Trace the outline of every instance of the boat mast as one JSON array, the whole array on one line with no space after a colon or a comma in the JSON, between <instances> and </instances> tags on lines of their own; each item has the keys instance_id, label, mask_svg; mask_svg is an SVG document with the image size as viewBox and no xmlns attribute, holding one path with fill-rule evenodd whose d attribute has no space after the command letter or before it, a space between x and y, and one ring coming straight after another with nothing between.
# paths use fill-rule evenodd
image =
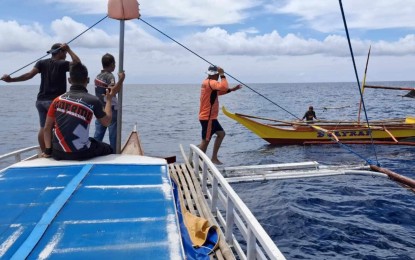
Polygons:
<instances>
[{"instance_id":1,"label":"boat mast","mask_svg":"<svg viewBox=\"0 0 415 260\"><path fill-rule=\"evenodd\" d=\"M123 71L124 55L124 38L125 24L125 20L137 19L140 17L139 10L139 5L137 0L108 0L108 15L109 17L120 21L119 51L118 71L121 72ZM117 129L116 152L118 155L121 151L121 145L122 123L122 108L123 86L121 86L118 96L119 107L117 113Z\"/></svg>"},{"instance_id":2,"label":"boat mast","mask_svg":"<svg viewBox=\"0 0 415 260\"><path fill-rule=\"evenodd\" d=\"M118 105L119 103L117 114L117 124L116 153L120 155L121 149L121 145L122 123L122 115L123 101L122 103L123 97L123 86L121 86L120 90L118 93ZM120 25L119 46L119 58L118 62L119 64L118 66L119 70L117 71L121 72L123 71L124 53L124 38L125 24L125 20L120 20Z\"/></svg>"}]
</instances>

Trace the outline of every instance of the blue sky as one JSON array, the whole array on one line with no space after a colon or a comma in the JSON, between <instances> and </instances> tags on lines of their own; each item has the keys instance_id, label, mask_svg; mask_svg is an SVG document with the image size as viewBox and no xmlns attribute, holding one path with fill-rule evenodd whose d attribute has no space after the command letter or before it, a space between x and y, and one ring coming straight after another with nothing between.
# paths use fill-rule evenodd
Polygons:
<instances>
[{"instance_id":1,"label":"blue sky","mask_svg":"<svg viewBox=\"0 0 415 260\"><path fill-rule=\"evenodd\" d=\"M225 71L244 83L327 82L356 81L339 5L338 0L267 0L220 0L207 1L183 0L139 0L142 19L164 32L210 62L223 67ZM8 74L43 56L54 42L68 42L107 14L107 0L0 0L0 56L3 61L0 66L1 74ZM342 0L359 75L362 81L369 45L372 49L366 81L414 81L413 69L415 50L415 0ZM209 64L165 37L140 20L126 21L124 68L126 72L126 83L198 83L206 76L205 72ZM118 57L119 21L107 18L91 30L72 42L70 46L87 66L92 76L100 71L100 57L108 51ZM17 76L31 69L31 65L12 75ZM39 76L29 82L37 85Z\"/></svg>"}]
</instances>

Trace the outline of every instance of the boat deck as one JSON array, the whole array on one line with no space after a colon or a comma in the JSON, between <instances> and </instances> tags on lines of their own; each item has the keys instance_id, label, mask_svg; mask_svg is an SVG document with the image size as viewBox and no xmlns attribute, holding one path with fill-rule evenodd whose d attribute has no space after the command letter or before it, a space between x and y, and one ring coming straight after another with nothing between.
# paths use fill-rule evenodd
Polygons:
<instances>
[{"instance_id":1,"label":"boat deck","mask_svg":"<svg viewBox=\"0 0 415 260\"><path fill-rule=\"evenodd\" d=\"M183 258L183 251L170 182L167 165L164 160L151 159L142 164L134 157L134 163L128 162L128 158L121 164L114 163L116 155L90 161L86 164L58 162L51 159L38 159L31 162L22 162L0 174L0 259L37 259L41 258L96 259L154 259L178 259Z\"/></svg>"}]
</instances>

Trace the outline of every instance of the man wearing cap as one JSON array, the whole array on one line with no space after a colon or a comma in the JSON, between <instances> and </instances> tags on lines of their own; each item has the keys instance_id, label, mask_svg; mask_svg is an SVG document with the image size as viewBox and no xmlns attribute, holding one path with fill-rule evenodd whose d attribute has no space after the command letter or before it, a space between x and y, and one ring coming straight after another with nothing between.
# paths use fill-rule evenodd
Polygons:
<instances>
[{"instance_id":1,"label":"man wearing cap","mask_svg":"<svg viewBox=\"0 0 415 260\"><path fill-rule=\"evenodd\" d=\"M306 119L307 122L313 122L313 119L317 119L315 112L313 109L313 106L309 106L309 110L305 112L304 116L303 116L302 120Z\"/></svg>"},{"instance_id":2,"label":"man wearing cap","mask_svg":"<svg viewBox=\"0 0 415 260\"><path fill-rule=\"evenodd\" d=\"M202 140L199 147L205 154L212 135L215 134L217 135L214 145L211 159L214 164L222 164L218 158L218 151L225 136L225 132L217 119L219 110L219 103L218 96L230 93L230 92L235 91L242 87L238 85L232 88L229 88L223 69L216 66L210 66L207 71L208 77L203 82L201 88L200 103L199 118L202 128ZM218 80L220 76L220 82Z\"/></svg>"},{"instance_id":3,"label":"man wearing cap","mask_svg":"<svg viewBox=\"0 0 415 260\"><path fill-rule=\"evenodd\" d=\"M62 44L56 42L47 53L51 54L53 56L47 59L39 60L29 72L13 78L6 74L2 76L1 80L8 82L15 82L26 81L33 78L36 74L41 73L41 81L39 91L36 102L36 107L38 111L40 124L40 129L38 135L38 142L43 152L45 148L44 139L44 129L47 111L53 100L60 95L65 93L67 85L66 72L69 72L70 65L81 62L79 58L70 48L66 43ZM73 62L66 61L66 56L67 52L70 56Z\"/></svg>"}]
</instances>

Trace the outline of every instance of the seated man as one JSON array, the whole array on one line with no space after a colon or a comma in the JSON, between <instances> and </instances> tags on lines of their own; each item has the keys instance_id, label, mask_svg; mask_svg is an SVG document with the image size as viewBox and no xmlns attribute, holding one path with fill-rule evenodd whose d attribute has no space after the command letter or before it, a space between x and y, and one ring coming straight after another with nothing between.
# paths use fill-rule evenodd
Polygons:
<instances>
[{"instance_id":1,"label":"seated man","mask_svg":"<svg viewBox=\"0 0 415 260\"><path fill-rule=\"evenodd\" d=\"M70 90L54 99L48 111L45 126L45 130L44 135L46 148L43 157L52 157L58 160L83 160L98 156L112 154L111 146L105 143L97 141L93 138L89 138L89 127L94 114L103 126L107 126L111 123L112 115L111 102L107 102L104 109L102 104L96 96L88 93L86 88L89 81L87 68L82 63L78 63L71 66L69 73L70 77L68 80L71 85ZM106 99L111 100L113 94L108 89L106 92Z\"/></svg>"}]
</instances>

